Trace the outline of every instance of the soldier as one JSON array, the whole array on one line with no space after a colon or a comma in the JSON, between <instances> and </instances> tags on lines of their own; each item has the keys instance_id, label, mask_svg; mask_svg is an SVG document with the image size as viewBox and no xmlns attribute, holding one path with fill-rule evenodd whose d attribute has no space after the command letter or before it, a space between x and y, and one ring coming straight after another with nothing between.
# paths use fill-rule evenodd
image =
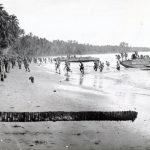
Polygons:
<instances>
[{"instance_id":1,"label":"soldier","mask_svg":"<svg viewBox=\"0 0 150 150\"><path fill-rule=\"evenodd\" d=\"M84 73L84 65L81 61L79 65L80 67L80 71L83 75Z\"/></svg>"},{"instance_id":2,"label":"soldier","mask_svg":"<svg viewBox=\"0 0 150 150\"><path fill-rule=\"evenodd\" d=\"M1 57L0 60L0 73L1 81L4 81L4 78L6 78L6 75L4 61L4 57Z\"/></svg>"},{"instance_id":3,"label":"soldier","mask_svg":"<svg viewBox=\"0 0 150 150\"><path fill-rule=\"evenodd\" d=\"M121 54L122 62L124 58L124 53L120 53Z\"/></svg>"},{"instance_id":4,"label":"soldier","mask_svg":"<svg viewBox=\"0 0 150 150\"><path fill-rule=\"evenodd\" d=\"M21 58L18 58L18 64L20 70L21 68L22 62Z\"/></svg>"},{"instance_id":5,"label":"soldier","mask_svg":"<svg viewBox=\"0 0 150 150\"><path fill-rule=\"evenodd\" d=\"M68 75L68 72L71 72L70 65L71 64L67 61L65 61L65 64L64 71L65 69Z\"/></svg>"},{"instance_id":6,"label":"soldier","mask_svg":"<svg viewBox=\"0 0 150 150\"><path fill-rule=\"evenodd\" d=\"M106 66L109 67L110 65L110 64L107 60L106 62Z\"/></svg>"},{"instance_id":7,"label":"soldier","mask_svg":"<svg viewBox=\"0 0 150 150\"><path fill-rule=\"evenodd\" d=\"M27 73L27 71L30 72L29 65L29 64L26 58L24 60L24 66Z\"/></svg>"},{"instance_id":8,"label":"soldier","mask_svg":"<svg viewBox=\"0 0 150 150\"><path fill-rule=\"evenodd\" d=\"M45 58L44 60L46 65L47 59Z\"/></svg>"},{"instance_id":9,"label":"soldier","mask_svg":"<svg viewBox=\"0 0 150 150\"><path fill-rule=\"evenodd\" d=\"M93 67L96 72L99 66L99 61L94 61L94 67Z\"/></svg>"},{"instance_id":10,"label":"soldier","mask_svg":"<svg viewBox=\"0 0 150 150\"><path fill-rule=\"evenodd\" d=\"M42 63L42 58L39 58L40 66Z\"/></svg>"},{"instance_id":11,"label":"soldier","mask_svg":"<svg viewBox=\"0 0 150 150\"><path fill-rule=\"evenodd\" d=\"M119 71L120 69L120 64L118 60L117 63L116 69Z\"/></svg>"},{"instance_id":12,"label":"soldier","mask_svg":"<svg viewBox=\"0 0 150 150\"><path fill-rule=\"evenodd\" d=\"M117 60L120 62L121 55L120 57L119 53L118 55L116 55Z\"/></svg>"},{"instance_id":13,"label":"soldier","mask_svg":"<svg viewBox=\"0 0 150 150\"><path fill-rule=\"evenodd\" d=\"M103 64L100 60L100 65L99 66L100 72L102 72L104 68L104 62Z\"/></svg>"},{"instance_id":14,"label":"soldier","mask_svg":"<svg viewBox=\"0 0 150 150\"><path fill-rule=\"evenodd\" d=\"M34 57L34 63L37 63L37 59L38 58Z\"/></svg>"},{"instance_id":15,"label":"soldier","mask_svg":"<svg viewBox=\"0 0 150 150\"><path fill-rule=\"evenodd\" d=\"M13 57L11 57L10 62L11 60L12 68L14 68L15 64L15 58Z\"/></svg>"},{"instance_id":16,"label":"soldier","mask_svg":"<svg viewBox=\"0 0 150 150\"><path fill-rule=\"evenodd\" d=\"M125 52L125 60L127 60L128 56L127 52L126 54Z\"/></svg>"},{"instance_id":17,"label":"soldier","mask_svg":"<svg viewBox=\"0 0 150 150\"><path fill-rule=\"evenodd\" d=\"M5 70L8 74L10 69L9 58L5 56L3 60L4 62L4 63Z\"/></svg>"},{"instance_id":18,"label":"soldier","mask_svg":"<svg viewBox=\"0 0 150 150\"><path fill-rule=\"evenodd\" d=\"M60 60L56 60L55 65L56 74L58 69L59 73L60 75Z\"/></svg>"}]
</instances>

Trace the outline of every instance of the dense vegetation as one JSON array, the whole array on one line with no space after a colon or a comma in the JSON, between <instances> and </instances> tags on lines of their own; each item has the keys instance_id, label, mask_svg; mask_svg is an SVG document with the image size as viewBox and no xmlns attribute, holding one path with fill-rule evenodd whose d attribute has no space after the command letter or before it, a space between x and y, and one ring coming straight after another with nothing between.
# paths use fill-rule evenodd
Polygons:
<instances>
[{"instance_id":1,"label":"dense vegetation","mask_svg":"<svg viewBox=\"0 0 150 150\"><path fill-rule=\"evenodd\" d=\"M67 42L60 40L55 40L51 42L44 38L40 38L37 36L33 36L31 33L27 35L24 34L24 30L20 29L18 20L16 16L14 15L10 15L5 11L4 7L0 4L0 52L4 49L8 48L9 46L11 52L23 55L39 56L54 55L58 55L79 54L86 54L107 53L121 52L142 51L149 51L150 49L148 48L144 48L128 47L128 44L124 42L121 42L119 46L109 46L111 45L103 46L95 46L87 44L79 44L78 42L74 41L67 41Z\"/></svg>"},{"instance_id":2,"label":"dense vegetation","mask_svg":"<svg viewBox=\"0 0 150 150\"><path fill-rule=\"evenodd\" d=\"M128 48L128 44L124 42L121 42L119 46L112 46L108 45L106 46L95 46L87 44L79 44L78 42L74 41L67 41L67 42L59 40L55 40L51 42L47 40L44 38L40 38L36 36L34 36L30 33L29 35L26 35L18 39L18 40L15 46L14 45L14 49L18 54L33 55L37 56L52 55L58 55L77 54L91 54L108 53L123 52L142 51L150 51L150 49L148 48L129 47Z\"/></svg>"},{"instance_id":3,"label":"dense vegetation","mask_svg":"<svg viewBox=\"0 0 150 150\"><path fill-rule=\"evenodd\" d=\"M16 40L19 36L19 35L23 33L23 30L20 29L18 20L16 16L14 15L9 15L7 11L6 11L2 5L1 3L0 5L0 50L4 49L14 44Z\"/></svg>"}]
</instances>

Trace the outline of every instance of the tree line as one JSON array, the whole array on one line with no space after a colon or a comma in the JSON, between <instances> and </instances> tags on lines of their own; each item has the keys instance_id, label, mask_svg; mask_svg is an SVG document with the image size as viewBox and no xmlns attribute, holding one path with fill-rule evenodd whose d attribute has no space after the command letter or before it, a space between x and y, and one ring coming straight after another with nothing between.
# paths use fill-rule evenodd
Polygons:
<instances>
[{"instance_id":1,"label":"tree line","mask_svg":"<svg viewBox=\"0 0 150 150\"><path fill-rule=\"evenodd\" d=\"M66 41L58 40L48 41L48 40L44 38L40 38L37 36L33 36L31 32L30 34L20 37L14 46L14 51L19 54L29 55L36 56L44 56L63 55L68 55L80 54L78 55L85 54L91 54L110 53L119 53L124 52L143 51L149 51L150 49L145 47L129 47L127 43L123 42L119 43L121 44L117 46L105 45L107 46L96 46L88 44L81 44L76 41Z\"/></svg>"},{"instance_id":2,"label":"tree line","mask_svg":"<svg viewBox=\"0 0 150 150\"><path fill-rule=\"evenodd\" d=\"M15 42L23 32L23 31L19 26L19 22L16 16L14 15L10 15L4 8L2 4L0 4L0 49L1 51L6 48L13 45Z\"/></svg>"},{"instance_id":3,"label":"tree line","mask_svg":"<svg viewBox=\"0 0 150 150\"><path fill-rule=\"evenodd\" d=\"M16 54L22 55L37 56L44 56L63 55L80 54L78 55L85 54L89 54L110 53L130 52L135 51L149 51L150 49L145 47L129 47L127 43L123 42L120 43L120 45L113 46L109 45L103 46L94 45L86 44L81 44L76 41L66 41L58 40L48 41L47 39L36 36L31 33L27 34L24 33L24 30L19 27L19 22L16 16L15 15L11 15L6 11L2 5L1 3L0 6L0 52L4 49L11 47L10 52Z\"/></svg>"}]
</instances>

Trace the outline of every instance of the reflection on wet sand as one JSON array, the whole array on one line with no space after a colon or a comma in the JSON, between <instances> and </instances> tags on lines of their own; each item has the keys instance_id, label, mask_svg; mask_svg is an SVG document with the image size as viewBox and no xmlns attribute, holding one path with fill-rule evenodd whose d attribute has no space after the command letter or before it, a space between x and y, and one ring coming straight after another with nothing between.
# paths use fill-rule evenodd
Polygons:
<instances>
[{"instance_id":1,"label":"reflection on wet sand","mask_svg":"<svg viewBox=\"0 0 150 150\"><path fill-rule=\"evenodd\" d=\"M84 76L85 75L81 74L79 80L79 85L82 85L84 80Z\"/></svg>"}]
</instances>

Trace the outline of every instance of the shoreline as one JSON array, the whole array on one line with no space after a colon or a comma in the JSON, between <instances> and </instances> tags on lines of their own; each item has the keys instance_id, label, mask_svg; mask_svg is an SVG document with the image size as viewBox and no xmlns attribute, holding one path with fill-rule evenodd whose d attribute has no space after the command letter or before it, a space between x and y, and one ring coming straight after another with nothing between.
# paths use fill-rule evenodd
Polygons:
<instances>
[{"instance_id":1,"label":"shoreline","mask_svg":"<svg viewBox=\"0 0 150 150\"><path fill-rule=\"evenodd\" d=\"M91 55L101 55L102 54L102 55L108 54L108 55L111 55L111 54L119 54L123 52L89 53L88 54L70 54L70 55L76 55L76 56L87 56L90 55L91 56ZM50 56L48 55L35 56L35 57L61 57L61 56L64 57L68 55L66 54L65 55L63 54L61 55L61 54L60 55L50 55ZM139 51L137 51L138 53L150 53L150 51L146 50L145 51L141 51L139 50ZM126 53L134 53L135 51L126 51ZM123 53L124 53L124 52Z\"/></svg>"},{"instance_id":2,"label":"shoreline","mask_svg":"<svg viewBox=\"0 0 150 150\"><path fill-rule=\"evenodd\" d=\"M100 150L109 150L144 149L148 148L150 144L148 128L144 128L149 124L150 121L142 122L143 128L139 130L138 126L142 124L138 119L133 122L129 121L122 122L110 121L92 121L94 122L87 121L51 122L30 122L26 123L18 122L4 122L0 123L1 132L0 147L1 149L14 150L42 150L47 150L51 149L60 150L68 149L75 150ZM57 74L51 74L47 72L47 69L42 66L38 66L31 64L31 72L25 72L24 68L20 70L16 67L8 75L4 82L0 82L1 97L0 100L0 111L9 111L13 112L18 111L20 112L25 111L56 111L82 111L89 110L87 111L102 110L122 110L116 104L112 102L111 98L100 91L97 95L92 92L88 92L93 88L86 88L71 84L62 79L64 78ZM29 79L30 76L34 76L35 80L35 83L31 83ZM75 89L70 90L72 86Z\"/></svg>"}]
</instances>

